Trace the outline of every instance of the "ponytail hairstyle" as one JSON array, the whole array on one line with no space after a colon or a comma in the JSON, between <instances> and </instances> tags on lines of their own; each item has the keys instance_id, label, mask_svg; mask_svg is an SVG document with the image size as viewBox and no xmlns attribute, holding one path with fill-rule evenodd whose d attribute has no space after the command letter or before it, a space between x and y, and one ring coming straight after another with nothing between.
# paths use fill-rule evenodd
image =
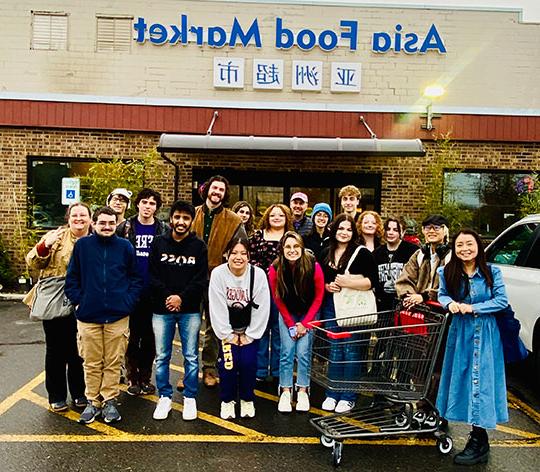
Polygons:
<instances>
[{"instance_id":1,"label":"ponytail hairstyle","mask_svg":"<svg viewBox=\"0 0 540 472\"><path fill-rule=\"evenodd\" d=\"M305 250L303 239L299 234L294 231L287 231L283 236L280 241L278 256L273 262L273 266L277 274L276 295L282 300L294 296L299 297L302 302L309 300L309 296L312 291L315 266L315 259L313 255ZM293 264L285 258L284 251L284 246L287 239L293 239L301 246L301 257ZM292 287L286 285L286 275L292 275Z\"/></svg>"},{"instance_id":2,"label":"ponytail hairstyle","mask_svg":"<svg viewBox=\"0 0 540 472\"><path fill-rule=\"evenodd\" d=\"M468 276L464 270L463 263L456 255L455 251L457 238L461 235L469 235L473 236L478 246L478 253L475 259L476 266L480 272L484 277L489 288L493 288L493 278L490 268L487 263L484 249L484 245L478 233L471 229L466 228L460 230L452 239L451 249L452 255L449 262L444 267L444 276L448 292L453 300L460 301L469 294L470 289Z\"/></svg>"}]
</instances>

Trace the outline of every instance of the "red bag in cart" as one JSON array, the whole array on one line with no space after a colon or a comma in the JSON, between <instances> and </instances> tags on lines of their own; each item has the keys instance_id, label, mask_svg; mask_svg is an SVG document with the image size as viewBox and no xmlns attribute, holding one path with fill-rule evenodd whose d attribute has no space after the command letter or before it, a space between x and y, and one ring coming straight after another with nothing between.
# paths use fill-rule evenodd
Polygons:
<instances>
[{"instance_id":1,"label":"red bag in cart","mask_svg":"<svg viewBox=\"0 0 540 472\"><path fill-rule=\"evenodd\" d=\"M404 326L424 324L425 322L425 318L423 313L407 310L400 310L395 312L395 326ZM404 328L404 332L408 334L427 335L427 326L416 326L408 328Z\"/></svg>"}]
</instances>

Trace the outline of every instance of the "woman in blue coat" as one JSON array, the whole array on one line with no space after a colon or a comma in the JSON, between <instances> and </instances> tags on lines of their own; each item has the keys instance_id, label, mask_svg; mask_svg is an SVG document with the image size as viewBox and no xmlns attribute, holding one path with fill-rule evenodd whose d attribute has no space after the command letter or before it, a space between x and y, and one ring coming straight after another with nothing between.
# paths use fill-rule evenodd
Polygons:
<instances>
[{"instance_id":1,"label":"woman in blue coat","mask_svg":"<svg viewBox=\"0 0 540 472\"><path fill-rule=\"evenodd\" d=\"M478 234L471 230L461 230L453 240L451 260L445 267L438 269L440 277L438 301L454 315L449 330L437 402L437 406L442 417L452 421L466 422L473 427L465 449L454 457L454 463L471 465L488 461L489 445L486 429L494 429L497 423L508 422L508 414L503 351L495 314L507 306L508 302L501 272L496 266L489 266L486 262L483 245Z\"/></svg>"}]
</instances>

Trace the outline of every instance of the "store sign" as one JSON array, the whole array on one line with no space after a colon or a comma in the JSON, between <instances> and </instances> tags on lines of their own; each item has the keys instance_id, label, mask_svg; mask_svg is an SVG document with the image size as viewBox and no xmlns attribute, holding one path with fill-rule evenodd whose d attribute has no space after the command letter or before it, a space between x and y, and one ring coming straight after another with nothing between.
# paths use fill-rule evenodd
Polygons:
<instances>
[{"instance_id":1,"label":"store sign","mask_svg":"<svg viewBox=\"0 0 540 472\"><path fill-rule=\"evenodd\" d=\"M258 18L253 19L249 25L243 24L235 17L228 28L221 26L202 26L189 23L187 14L181 14L179 24L148 23L145 18L139 17L134 24L136 42L142 44L148 42L155 45L181 45L186 46L193 43L201 47L206 45L213 48L221 48L226 46L230 48L254 46L262 49L263 43ZM307 28L296 30L287 26L284 18L276 17L275 22L274 45L276 49L287 50L296 47L304 52L317 48L328 53L339 46L354 51L358 50L359 23L355 20L341 20L336 28L317 31ZM444 42L434 23L424 32L404 31L402 24L396 24L392 33L384 31L372 33L371 50L378 53L393 52L391 53L422 54L434 51L443 54L447 52Z\"/></svg>"}]
</instances>

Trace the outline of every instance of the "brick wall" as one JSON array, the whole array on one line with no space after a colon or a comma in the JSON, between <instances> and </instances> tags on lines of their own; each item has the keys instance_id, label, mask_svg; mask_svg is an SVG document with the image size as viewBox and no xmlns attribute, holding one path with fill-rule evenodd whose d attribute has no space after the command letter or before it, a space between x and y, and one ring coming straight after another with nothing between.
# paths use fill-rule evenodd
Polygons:
<instances>
[{"instance_id":1,"label":"brick wall","mask_svg":"<svg viewBox=\"0 0 540 472\"><path fill-rule=\"evenodd\" d=\"M170 154L170 158L179 164L180 173L179 198L191 199L192 172L194 168L230 168L243 170L304 172L308 171L333 173L338 172L365 172L382 174L381 213L399 215L404 213L419 218L423 215L424 198L434 165L452 169L540 170L540 144L486 143L456 143L452 155L446 156L443 164L436 164L440 158L440 149L435 142L426 142L427 156L422 158L370 157L312 155L296 157L262 155ZM64 158L112 158L118 156L126 158L136 158L155 148L158 142L158 134L127 133L102 131L73 131L0 128L0 198L4 205L4 214L0 224L1 235L7 243L11 254L21 267L20 241L23 228L19 223L26 213L27 156L35 156ZM162 182L149 183L162 192L165 205L170 205L174 195L174 171L173 166L163 163L164 178Z\"/></svg>"}]
</instances>

